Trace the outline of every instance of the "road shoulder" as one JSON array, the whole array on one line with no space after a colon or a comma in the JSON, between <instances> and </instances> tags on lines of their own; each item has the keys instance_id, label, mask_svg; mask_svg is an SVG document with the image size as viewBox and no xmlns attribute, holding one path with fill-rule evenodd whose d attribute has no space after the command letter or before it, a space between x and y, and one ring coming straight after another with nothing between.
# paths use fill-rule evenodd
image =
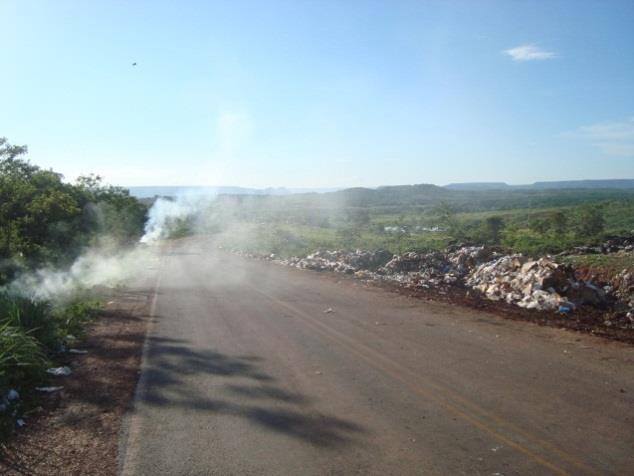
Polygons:
<instances>
[{"instance_id":1,"label":"road shoulder","mask_svg":"<svg viewBox=\"0 0 634 476\"><path fill-rule=\"evenodd\" d=\"M68 355L66 364L72 368L73 374L62 381L63 390L43 397L39 408L26 420L27 424L5 448L0 460L0 474L73 474L114 475L117 471L117 461L120 435L125 413L130 408L139 376L143 345L150 318L150 308L154 290L149 288L113 290L107 298L107 304L87 331L87 335L81 347L89 352L83 355Z\"/></svg>"}]
</instances>

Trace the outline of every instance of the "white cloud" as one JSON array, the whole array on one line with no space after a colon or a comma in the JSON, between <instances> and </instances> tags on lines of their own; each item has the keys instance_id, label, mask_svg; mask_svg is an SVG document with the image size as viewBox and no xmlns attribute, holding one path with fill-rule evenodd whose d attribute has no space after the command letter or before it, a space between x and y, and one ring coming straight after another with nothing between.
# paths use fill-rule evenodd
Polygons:
<instances>
[{"instance_id":1,"label":"white cloud","mask_svg":"<svg viewBox=\"0 0 634 476\"><path fill-rule=\"evenodd\" d=\"M634 116L621 121L605 122L580 127L575 131L565 134L565 136L583 139L589 142L601 150L603 154L609 156L634 158Z\"/></svg>"},{"instance_id":2,"label":"white cloud","mask_svg":"<svg viewBox=\"0 0 634 476\"><path fill-rule=\"evenodd\" d=\"M505 50L504 54L510 56L513 61L521 62L552 59L557 56L554 52L544 50L532 44L526 44Z\"/></svg>"}]
</instances>

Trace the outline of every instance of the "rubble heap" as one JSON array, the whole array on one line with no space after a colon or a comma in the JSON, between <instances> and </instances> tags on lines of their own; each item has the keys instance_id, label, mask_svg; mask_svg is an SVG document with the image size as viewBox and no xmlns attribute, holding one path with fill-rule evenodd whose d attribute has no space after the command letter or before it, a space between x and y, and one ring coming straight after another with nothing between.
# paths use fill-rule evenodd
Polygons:
<instances>
[{"instance_id":1,"label":"rubble heap","mask_svg":"<svg viewBox=\"0 0 634 476\"><path fill-rule=\"evenodd\" d=\"M320 271L332 271L350 274L360 270L373 270L378 268L384 264L392 257L391 253L384 251L368 252L370 251L357 250L353 252L348 252L341 250L329 251L331 250L320 250L303 258L299 258L293 257L286 260L278 261L282 264L299 268Z\"/></svg>"},{"instance_id":2,"label":"rubble heap","mask_svg":"<svg viewBox=\"0 0 634 476\"><path fill-rule=\"evenodd\" d=\"M483 293L488 299L496 301L502 300L528 309L549 310L572 310L576 305L587 304L597 305L605 300L605 294L601 289L589 283L575 280L573 271L570 267L558 264L547 258L541 258L537 260L531 260L519 254L502 257L490 262L479 265L471 272L466 280L466 285Z\"/></svg>"},{"instance_id":3,"label":"rubble heap","mask_svg":"<svg viewBox=\"0 0 634 476\"><path fill-rule=\"evenodd\" d=\"M490 300L500 295L506 301L528 309L551 310L560 310L567 312L580 305L586 305L600 306L606 302L606 295L604 290L589 282L575 279L573 269L569 266L558 264L548 258L541 258L537 260L531 260L520 255L505 256L506 262L502 265L507 267L506 271L495 277L488 275L486 267L481 267L475 270L469 277L468 284L475 288L481 290Z\"/></svg>"},{"instance_id":4,"label":"rubble heap","mask_svg":"<svg viewBox=\"0 0 634 476\"><path fill-rule=\"evenodd\" d=\"M366 273L359 277L380 279L386 281L391 281L407 287L441 287L446 285L461 284L463 278L474 266L491 258L496 253L489 248L483 246L475 247L457 247L451 251L445 252L435 252L423 253L409 252L402 255L396 255L382 267L377 270L377 276L370 276Z\"/></svg>"},{"instance_id":5,"label":"rubble heap","mask_svg":"<svg viewBox=\"0 0 634 476\"><path fill-rule=\"evenodd\" d=\"M625 313L630 322L634 324L634 272L625 268L616 276L611 281L608 290L617 298L617 310Z\"/></svg>"},{"instance_id":6,"label":"rubble heap","mask_svg":"<svg viewBox=\"0 0 634 476\"><path fill-rule=\"evenodd\" d=\"M479 291L489 300L502 301L528 309L570 311L581 304L602 305L607 300L605 291L588 282L575 279L573 268L558 264L548 258L533 260L519 254L503 255L495 249L484 246L455 246L443 252L431 252L425 253L411 252L393 256L385 251L371 252L359 250L348 252L340 250L320 250L303 258L291 258L277 263L304 269L346 273L365 280L391 282L405 287L420 288L446 288L450 286L463 286ZM624 284L615 293L620 300L626 295L631 308L634 303L634 275L626 274L623 279Z\"/></svg>"}]
</instances>

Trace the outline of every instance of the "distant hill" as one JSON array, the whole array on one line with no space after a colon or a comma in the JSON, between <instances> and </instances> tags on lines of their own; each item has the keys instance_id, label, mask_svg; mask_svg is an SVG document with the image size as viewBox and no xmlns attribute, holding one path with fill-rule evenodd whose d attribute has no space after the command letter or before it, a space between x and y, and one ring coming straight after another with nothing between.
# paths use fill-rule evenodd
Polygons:
<instances>
[{"instance_id":1,"label":"distant hill","mask_svg":"<svg viewBox=\"0 0 634 476\"><path fill-rule=\"evenodd\" d=\"M564 181L542 182L535 182L531 187L538 189L568 189L572 188L595 189L630 189L634 188L634 179L613 179L611 180L586 180Z\"/></svg>"},{"instance_id":2,"label":"distant hill","mask_svg":"<svg viewBox=\"0 0 634 476\"><path fill-rule=\"evenodd\" d=\"M375 189L365 188L351 188L342 190L329 194L336 197L348 206L364 206L387 205L400 204L404 205L413 204L422 204L432 202L436 202L446 196L451 194L451 192L441 187L431 184L416 184L416 185L382 186Z\"/></svg>"},{"instance_id":3,"label":"distant hill","mask_svg":"<svg viewBox=\"0 0 634 476\"><path fill-rule=\"evenodd\" d=\"M547 190L570 189L634 189L634 179L612 179L608 180L582 180L560 181L550 181L536 182L532 184L518 185L510 185L503 182L486 182L454 183L448 184L444 188L451 190L474 191L499 190Z\"/></svg>"},{"instance_id":4,"label":"distant hill","mask_svg":"<svg viewBox=\"0 0 634 476\"><path fill-rule=\"evenodd\" d=\"M513 187L503 182L472 182L470 183L452 183L443 187L451 190L466 190L470 191L485 190L503 190L508 189Z\"/></svg>"},{"instance_id":5,"label":"distant hill","mask_svg":"<svg viewBox=\"0 0 634 476\"><path fill-rule=\"evenodd\" d=\"M272 188L272 187L261 189L227 186L208 187L202 186L138 186L134 187L129 187L130 193L139 198L152 198L156 196L171 197L186 195L201 195L210 196L223 194L234 195L285 195L301 193L319 192L319 193L339 190L335 188L283 188L285 187Z\"/></svg>"}]
</instances>

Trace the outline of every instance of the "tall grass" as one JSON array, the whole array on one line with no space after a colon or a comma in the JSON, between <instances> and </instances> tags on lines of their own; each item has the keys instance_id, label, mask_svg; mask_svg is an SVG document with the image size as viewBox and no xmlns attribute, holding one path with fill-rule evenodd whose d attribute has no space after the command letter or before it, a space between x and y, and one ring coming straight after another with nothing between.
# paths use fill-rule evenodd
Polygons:
<instances>
[{"instance_id":1,"label":"tall grass","mask_svg":"<svg viewBox=\"0 0 634 476\"><path fill-rule=\"evenodd\" d=\"M94 316L99 305L97 301L89 299L83 295L79 295L61 305L53 305L48 302L37 301L4 293L0 295L0 441L6 438L14 429L16 418L24 410L23 406L24 402L31 400L35 386L44 384L46 376L45 369L51 365L49 358L59 351L70 335L81 338L86 322ZM17 390L21 396L19 401L9 401L6 397L11 388Z\"/></svg>"},{"instance_id":2,"label":"tall grass","mask_svg":"<svg viewBox=\"0 0 634 476\"><path fill-rule=\"evenodd\" d=\"M41 344L48 349L54 350L59 345L59 338L56 324L51 317L51 306L48 302L36 301L27 298L16 296L5 295L0 296L0 323L23 329L29 332L30 336L34 338Z\"/></svg>"}]
</instances>

